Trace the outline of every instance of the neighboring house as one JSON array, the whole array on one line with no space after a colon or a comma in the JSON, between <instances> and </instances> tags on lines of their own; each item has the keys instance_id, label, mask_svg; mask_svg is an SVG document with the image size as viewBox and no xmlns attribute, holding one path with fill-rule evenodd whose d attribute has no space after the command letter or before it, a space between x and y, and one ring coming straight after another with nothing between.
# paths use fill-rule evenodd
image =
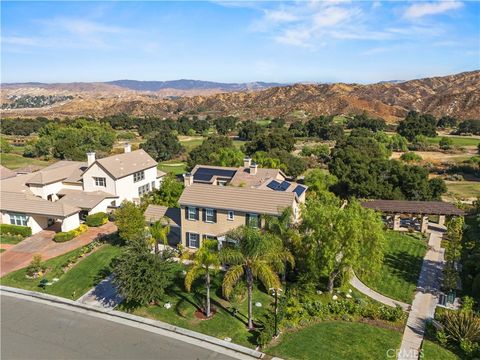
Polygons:
<instances>
[{"instance_id":1,"label":"neighboring house","mask_svg":"<svg viewBox=\"0 0 480 360\"><path fill-rule=\"evenodd\" d=\"M145 211L144 215L146 223L150 225L158 221L164 221L164 224L168 224L170 227L170 231L168 235L168 244L171 246L177 246L181 241L181 227L180 208L168 208L164 206L158 205L154 205L150 204Z\"/></svg>"},{"instance_id":2,"label":"neighboring house","mask_svg":"<svg viewBox=\"0 0 480 360\"><path fill-rule=\"evenodd\" d=\"M130 145L126 144L124 153L100 159L95 159L95 153L87 153L87 162L69 161L60 161L36 172L28 173L5 179L0 182L1 193L0 204L1 218L2 222L25 226L32 224L32 233L37 232L57 222L61 224L62 231L67 231L79 226L79 222L88 215L100 212L106 212L120 205L123 200L138 201L142 195L160 186L162 177L166 174L156 170L157 162L143 150L131 151ZM21 202L22 206L15 207L15 197ZM45 213L39 213L37 209L44 209Z\"/></svg>"},{"instance_id":3,"label":"neighboring house","mask_svg":"<svg viewBox=\"0 0 480 360\"><path fill-rule=\"evenodd\" d=\"M262 189L228 186L215 186L195 183L186 187L179 200L181 215L181 241L184 246L193 249L199 248L203 239L212 238L218 239L221 245L226 240L224 236L228 231L243 225L255 227L262 227L262 216L266 215L279 216L284 209L291 207L295 221L299 219L299 206L301 201L295 192L277 191L269 191Z\"/></svg>"}]
</instances>

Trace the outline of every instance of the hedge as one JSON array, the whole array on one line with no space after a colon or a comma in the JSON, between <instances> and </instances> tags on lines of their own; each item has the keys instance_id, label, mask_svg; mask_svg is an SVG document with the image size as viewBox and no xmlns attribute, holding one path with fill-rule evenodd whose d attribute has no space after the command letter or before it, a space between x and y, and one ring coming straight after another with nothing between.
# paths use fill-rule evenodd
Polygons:
<instances>
[{"instance_id":1,"label":"hedge","mask_svg":"<svg viewBox=\"0 0 480 360\"><path fill-rule=\"evenodd\" d=\"M89 228L85 225L83 224L78 227L78 228L71 230L67 232L60 232L56 233L53 240L59 243L68 241L78 236L87 230Z\"/></svg>"},{"instance_id":2,"label":"hedge","mask_svg":"<svg viewBox=\"0 0 480 360\"><path fill-rule=\"evenodd\" d=\"M108 216L105 212L100 212L90 215L87 216L85 221L86 225L87 225L91 227L97 227L102 225L108 222Z\"/></svg>"},{"instance_id":3,"label":"hedge","mask_svg":"<svg viewBox=\"0 0 480 360\"><path fill-rule=\"evenodd\" d=\"M4 234L2 233L13 235L20 235L24 237L28 237L32 235L32 230L30 227L22 226L7 224L0 224L0 233Z\"/></svg>"}]
</instances>

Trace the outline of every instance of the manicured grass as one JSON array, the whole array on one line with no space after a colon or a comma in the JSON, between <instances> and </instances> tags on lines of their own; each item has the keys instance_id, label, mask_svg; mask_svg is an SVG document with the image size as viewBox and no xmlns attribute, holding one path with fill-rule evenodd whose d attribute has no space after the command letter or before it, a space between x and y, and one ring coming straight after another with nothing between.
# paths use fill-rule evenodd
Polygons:
<instances>
[{"instance_id":1,"label":"manicured grass","mask_svg":"<svg viewBox=\"0 0 480 360\"><path fill-rule=\"evenodd\" d=\"M480 144L480 139L472 137L464 136L448 136L447 138L452 140L454 146L477 146L479 142ZM438 144L442 138L441 136L436 136L438 137L431 137L427 138L427 141L432 144Z\"/></svg>"},{"instance_id":2,"label":"manicured grass","mask_svg":"<svg viewBox=\"0 0 480 360\"><path fill-rule=\"evenodd\" d=\"M461 358L449 350L444 348L437 344L431 341L425 340L423 344L422 353L423 351L423 357L420 358L423 360L457 360Z\"/></svg>"},{"instance_id":3,"label":"manicured grass","mask_svg":"<svg viewBox=\"0 0 480 360\"><path fill-rule=\"evenodd\" d=\"M187 151L188 152L192 150L194 148L202 144L205 138L202 136L178 136L179 140L180 143L184 146Z\"/></svg>"},{"instance_id":4,"label":"manicured grass","mask_svg":"<svg viewBox=\"0 0 480 360\"><path fill-rule=\"evenodd\" d=\"M458 182L450 181L446 181L447 189L447 196L449 195L460 199L473 198L479 196L480 192L480 182L476 181L456 181Z\"/></svg>"},{"instance_id":5,"label":"manicured grass","mask_svg":"<svg viewBox=\"0 0 480 360\"><path fill-rule=\"evenodd\" d=\"M49 162L32 158L27 158L17 154L10 153L8 154L0 154L0 164L10 169L15 169L23 167L30 165L34 165L44 167L50 164Z\"/></svg>"},{"instance_id":6,"label":"manicured grass","mask_svg":"<svg viewBox=\"0 0 480 360\"><path fill-rule=\"evenodd\" d=\"M20 242L25 239L23 237L19 235L1 234L0 235L0 244L16 244Z\"/></svg>"},{"instance_id":7,"label":"manicured grass","mask_svg":"<svg viewBox=\"0 0 480 360\"><path fill-rule=\"evenodd\" d=\"M43 292L63 297L76 299L85 293L92 287L107 276L110 271L109 266L112 260L119 255L121 250L119 247L107 244L102 246L78 262L77 264L64 274L62 268L68 259L81 253L81 249L77 249L73 251L55 258L46 261L45 264L49 270L44 278L51 282L54 277L61 279L59 281L50 286L46 286ZM1 278L0 284L35 291L42 291L39 285L41 279L28 279L25 275L25 269L20 269Z\"/></svg>"},{"instance_id":8,"label":"manicured grass","mask_svg":"<svg viewBox=\"0 0 480 360\"><path fill-rule=\"evenodd\" d=\"M399 348L402 334L398 332L377 327L361 323L349 322L322 322L297 331L286 333L282 335L278 344L266 349L267 353L286 359L312 360L317 359L327 360L348 359L350 360L355 359L363 360L370 359L374 360L381 359L387 359L387 350Z\"/></svg>"},{"instance_id":9,"label":"manicured grass","mask_svg":"<svg viewBox=\"0 0 480 360\"><path fill-rule=\"evenodd\" d=\"M176 175L184 174L186 172L186 168L187 166L185 162L183 162L176 160L170 160L158 164L157 168L162 171L166 172L167 173L172 173Z\"/></svg>"},{"instance_id":10,"label":"manicured grass","mask_svg":"<svg viewBox=\"0 0 480 360\"><path fill-rule=\"evenodd\" d=\"M233 144L235 147L239 149L240 147L246 143L246 141L242 140L233 140Z\"/></svg>"},{"instance_id":11,"label":"manicured grass","mask_svg":"<svg viewBox=\"0 0 480 360\"><path fill-rule=\"evenodd\" d=\"M427 242L415 236L406 233L387 231L387 245L383 264L377 275L360 279L370 287L376 291L394 299L408 303L412 302L414 293L424 257L427 247Z\"/></svg>"},{"instance_id":12,"label":"manicured grass","mask_svg":"<svg viewBox=\"0 0 480 360\"><path fill-rule=\"evenodd\" d=\"M172 291L169 291L163 302L157 306L150 306L136 309L132 312L137 315L155 319L223 339L227 337L231 338L232 342L252 348L255 347L255 333L251 333L247 331L247 304L246 295L242 302L236 306L238 313L235 317L231 312L231 303L225 300L221 296L221 276L216 276L213 282L211 291L212 297L212 306L216 308L217 312L210 320L201 320L195 317L195 311L204 303L204 283L202 278L195 282L192 293L186 293L183 284L183 278L181 278ZM262 302L262 307L253 307L254 319L258 319L264 311L272 311L269 305L272 301L272 297L256 288L253 295L254 302ZM162 306L167 302L171 302L172 306L169 310Z\"/></svg>"},{"instance_id":13,"label":"manicured grass","mask_svg":"<svg viewBox=\"0 0 480 360\"><path fill-rule=\"evenodd\" d=\"M255 121L258 125L267 127L271 122L272 121L268 119L264 119L262 120L257 120Z\"/></svg>"}]
</instances>

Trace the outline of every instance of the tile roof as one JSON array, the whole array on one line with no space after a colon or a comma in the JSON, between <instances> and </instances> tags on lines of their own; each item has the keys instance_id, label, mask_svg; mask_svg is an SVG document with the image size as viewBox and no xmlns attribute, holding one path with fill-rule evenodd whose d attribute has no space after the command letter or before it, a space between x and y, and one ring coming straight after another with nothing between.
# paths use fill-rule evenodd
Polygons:
<instances>
[{"instance_id":1,"label":"tile roof","mask_svg":"<svg viewBox=\"0 0 480 360\"><path fill-rule=\"evenodd\" d=\"M372 200L370 201L366 201L361 203L362 206L368 208L383 212L402 213L433 215L462 215L465 213L453 204L447 202L437 201L418 201L396 200Z\"/></svg>"},{"instance_id":2,"label":"tile roof","mask_svg":"<svg viewBox=\"0 0 480 360\"><path fill-rule=\"evenodd\" d=\"M18 174L17 173L1 165L0 166L0 180L6 179L9 178L14 177Z\"/></svg>"},{"instance_id":3,"label":"tile roof","mask_svg":"<svg viewBox=\"0 0 480 360\"><path fill-rule=\"evenodd\" d=\"M0 180L0 187L1 191L15 192L22 193L27 193L32 194L29 188L26 184L30 179L36 175L35 173L30 173L26 174L19 174L18 176L6 179Z\"/></svg>"},{"instance_id":4,"label":"tile roof","mask_svg":"<svg viewBox=\"0 0 480 360\"><path fill-rule=\"evenodd\" d=\"M80 182L81 175L86 168L86 162L70 161L59 161L55 163L34 173L34 176L28 180L27 184L33 184L44 185L64 180L68 178L72 178L76 182Z\"/></svg>"},{"instance_id":5,"label":"tile roof","mask_svg":"<svg viewBox=\"0 0 480 360\"><path fill-rule=\"evenodd\" d=\"M294 193L288 192L266 191L253 188L244 187L224 186L226 187L200 184L195 183L185 188L179 200L179 204L185 206L195 206L205 208L211 208L229 210L233 210L263 214L278 215L286 208L292 206L296 198Z\"/></svg>"},{"instance_id":6,"label":"tile roof","mask_svg":"<svg viewBox=\"0 0 480 360\"><path fill-rule=\"evenodd\" d=\"M95 162L99 164L114 177L118 179L149 168L157 166L157 162L142 149L115 155L99 159Z\"/></svg>"},{"instance_id":7,"label":"tile roof","mask_svg":"<svg viewBox=\"0 0 480 360\"><path fill-rule=\"evenodd\" d=\"M160 171L162 170L157 169L157 179L162 177L166 175L166 172Z\"/></svg>"},{"instance_id":8,"label":"tile roof","mask_svg":"<svg viewBox=\"0 0 480 360\"><path fill-rule=\"evenodd\" d=\"M181 222L180 208L169 208L164 206L158 205L154 205L150 204L145 211L144 216L146 221L152 223L150 222L155 222L159 220L164 217L169 218L172 222L169 224L172 226L180 227Z\"/></svg>"},{"instance_id":9,"label":"tile roof","mask_svg":"<svg viewBox=\"0 0 480 360\"><path fill-rule=\"evenodd\" d=\"M32 195L23 193L2 191L0 195L0 210L5 211L9 211L19 213L33 214L63 218L79 212L80 208L57 202L52 202Z\"/></svg>"},{"instance_id":10,"label":"tile roof","mask_svg":"<svg viewBox=\"0 0 480 360\"><path fill-rule=\"evenodd\" d=\"M119 197L102 191L86 192L80 190L66 189L62 189L59 193L59 195L65 195L56 202L63 204L65 204L80 208L89 210L93 208L99 204L102 200L109 198L117 198Z\"/></svg>"}]
</instances>

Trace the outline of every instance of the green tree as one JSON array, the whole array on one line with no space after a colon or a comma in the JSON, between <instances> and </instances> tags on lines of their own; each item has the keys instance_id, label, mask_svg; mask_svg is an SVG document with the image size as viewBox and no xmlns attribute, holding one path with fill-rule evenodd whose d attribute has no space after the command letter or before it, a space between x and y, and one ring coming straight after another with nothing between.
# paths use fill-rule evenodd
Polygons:
<instances>
[{"instance_id":1,"label":"green tree","mask_svg":"<svg viewBox=\"0 0 480 360\"><path fill-rule=\"evenodd\" d=\"M163 299L166 291L173 283L173 281L180 269L179 264L172 259L168 253L163 256L152 254L150 248L144 241L130 243L117 260L114 269L115 276L113 281L119 292L125 300L126 304L133 307L139 306L143 306L158 302Z\"/></svg>"},{"instance_id":2,"label":"green tree","mask_svg":"<svg viewBox=\"0 0 480 360\"><path fill-rule=\"evenodd\" d=\"M258 151L263 151L268 152L274 150L282 150L290 152L294 149L295 139L292 135L287 129L283 128L274 128L271 133L267 134L266 133L257 136L248 142L244 145L244 149L245 153L251 155Z\"/></svg>"},{"instance_id":3,"label":"green tree","mask_svg":"<svg viewBox=\"0 0 480 360\"><path fill-rule=\"evenodd\" d=\"M158 133L154 133L145 143L141 144L141 148L145 150L151 156L158 161L162 161L169 160L177 156L184 150L177 137L170 132L162 132Z\"/></svg>"},{"instance_id":4,"label":"green tree","mask_svg":"<svg viewBox=\"0 0 480 360\"><path fill-rule=\"evenodd\" d=\"M158 254L159 248L159 243L161 242L165 245L167 245L168 239L168 235L170 232L170 220L166 217L164 217L159 220L153 223L150 227L151 240L153 238L153 244L156 254Z\"/></svg>"},{"instance_id":5,"label":"green tree","mask_svg":"<svg viewBox=\"0 0 480 360\"><path fill-rule=\"evenodd\" d=\"M204 240L199 250L195 253L192 266L187 272L185 279L185 287L189 293L190 292L193 281L201 275L205 275L206 298L206 302L204 310L206 316L210 318L211 312L210 296L211 280L211 272L216 272L221 265L218 250L218 244L217 240Z\"/></svg>"},{"instance_id":6,"label":"green tree","mask_svg":"<svg viewBox=\"0 0 480 360\"><path fill-rule=\"evenodd\" d=\"M234 167L240 166L243 164L244 154L238 149L234 147L230 147L226 148L221 148L214 152L210 154L208 164L217 166Z\"/></svg>"},{"instance_id":7,"label":"green tree","mask_svg":"<svg viewBox=\"0 0 480 360\"><path fill-rule=\"evenodd\" d=\"M317 195L329 190L337 182L337 178L326 171L319 169L312 169L305 175L304 182L308 187L309 195Z\"/></svg>"},{"instance_id":8,"label":"green tree","mask_svg":"<svg viewBox=\"0 0 480 360\"><path fill-rule=\"evenodd\" d=\"M190 151L187 161L188 167L192 168L196 165L209 165L211 160L212 154L218 152L222 149L228 148L233 149L234 147L232 139L226 136L212 135L205 139L202 144L196 147Z\"/></svg>"},{"instance_id":9,"label":"green tree","mask_svg":"<svg viewBox=\"0 0 480 360\"><path fill-rule=\"evenodd\" d=\"M436 119L431 115L425 114L421 114L415 111L409 111L405 119L400 122L397 128L397 133L405 137L410 141L414 140L417 135L423 135L429 137L434 137L437 135L436 130Z\"/></svg>"},{"instance_id":10,"label":"green tree","mask_svg":"<svg viewBox=\"0 0 480 360\"><path fill-rule=\"evenodd\" d=\"M223 135L227 135L227 134L235 129L238 120L236 117L230 116L226 116L228 117L221 117L214 120L214 124L218 134Z\"/></svg>"},{"instance_id":11,"label":"green tree","mask_svg":"<svg viewBox=\"0 0 480 360\"><path fill-rule=\"evenodd\" d=\"M160 205L168 207L178 207L178 201L183 191L184 185L178 181L174 174L170 173L164 176L159 189L155 189L151 192L146 195L142 200L146 204L151 204Z\"/></svg>"},{"instance_id":12,"label":"green tree","mask_svg":"<svg viewBox=\"0 0 480 360\"><path fill-rule=\"evenodd\" d=\"M3 137L1 137L0 140L0 153L9 153L12 151L12 147L8 141Z\"/></svg>"},{"instance_id":13,"label":"green tree","mask_svg":"<svg viewBox=\"0 0 480 360\"><path fill-rule=\"evenodd\" d=\"M304 137L308 135L308 133L305 124L301 121L297 120L297 121L292 122L289 127L289 132L295 137Z\"/></svg>"},{"instance_id":14,"label":"green tree","mask_svg":"<svg viewBox=\"0 0 480 360\"><path fill-rule=\"evenodd\" d=\"M462 240L464 225L464 218L461 216L450 218L447 224L447 230L445 236L447 240L445 251L445 259L446 263L444 269L444 279L443 284L445 288L449 290L456 289L459 275L457 270L456 263L460 260L462 248L461 242Z\"/></svg>"},{"instance_id":15,"label":"green tree","mask_svg":"<svg viewBox=\"0 0 480 360\"><path fill-rule=\"evenodd\" d=\"M240 139L250 141L259 136L263 135L265 132L265 128L261 126L255 122L248 120L239 126L239 129L238 136Z\"/></svg>"},{"instance_id":16,"label":"green tree","mask_svg":"<svg viewBox=\"0 0 480 360\"><path fill-rule=\"evenodd\" d=\"M132 202L127 201L123 201L120 207L116 210L114 214L115 222L118 228L118 234L124 241L131 242L143 241L145 238L145 229L146 231L144 215L141 208Z\"/></svg>"},{"instance_id":17,"label":"green tree","mask_svg":"<svg viewBox=\"0 0 480 360\"><path fill-rule=\"evenodd\" d=\"M442 137L439 143L440 148L444 150L448 150L452 148L453 144L453 140L450 138L446 137Z\"/></svg>"},{"instance_id":18,"label":"green tree","mask_svg":"<svg viewBox=\"0 0 480 360\"><path fill-rule=\"evenodd\" d=\"M281 283L277 273L284 272L284 262L293 263L293 257L289 251L284 248L282 242L278 237L263 233L260 230L244 226L231 231L226 236L235 242L234 247L223 247L220 252L220 258L221 262L231 264L224 276L222 287L224 296L228 299L235 285L241 278L245 278L247 287L248 301L248 328L253 330L252 297L254 279L258 279L267 289L272 288L279 288Z\"/></svg>"}]
</instances>

